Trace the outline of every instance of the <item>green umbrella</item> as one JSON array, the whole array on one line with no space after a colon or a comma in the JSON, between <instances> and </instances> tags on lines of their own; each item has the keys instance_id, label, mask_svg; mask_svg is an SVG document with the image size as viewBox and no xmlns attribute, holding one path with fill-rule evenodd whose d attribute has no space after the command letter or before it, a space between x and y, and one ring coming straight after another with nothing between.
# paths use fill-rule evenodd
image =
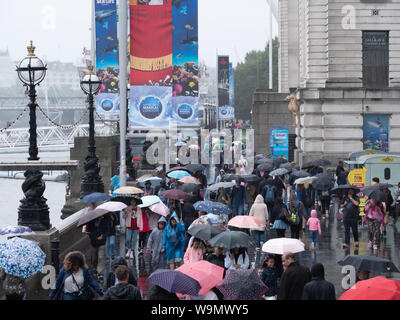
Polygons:
<instances>
[{"instance_id":1,"label":"green umbrella","mask_svg":"<svg viewBox=\"0 0 400 320\"><path fill-rule=\"evenodd\" d=\"M254 242L251 237L247 234L243 232L239 231L225 231L214 237L208 241L211 246L215 246L222 247L228 249L243 247L246 248L250 246L254 246Z\"/></svg>"}]
</instances>

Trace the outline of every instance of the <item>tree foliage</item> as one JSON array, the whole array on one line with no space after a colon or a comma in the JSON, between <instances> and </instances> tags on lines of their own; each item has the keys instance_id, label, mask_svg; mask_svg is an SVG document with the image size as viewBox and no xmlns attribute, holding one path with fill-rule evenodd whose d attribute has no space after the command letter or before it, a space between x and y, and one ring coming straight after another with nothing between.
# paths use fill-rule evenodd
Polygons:
<instances>
[{"instance_id":1,"label":"tree foliage","mask_svg":"<svg viewBox=\"0 0 400 320\"><path fill-rule=\"evenodd\" d=\"M235 69L235 115L236 119L246 120L250 120L251 116L250 112L252 108L253 94L256 89L269 89L269 45L268 43L264 51L254 51L248 52L243 63L238 64ZM276 37L273 42L273 91L278 91L278 40Z\"/></svg>"}]
</instances>

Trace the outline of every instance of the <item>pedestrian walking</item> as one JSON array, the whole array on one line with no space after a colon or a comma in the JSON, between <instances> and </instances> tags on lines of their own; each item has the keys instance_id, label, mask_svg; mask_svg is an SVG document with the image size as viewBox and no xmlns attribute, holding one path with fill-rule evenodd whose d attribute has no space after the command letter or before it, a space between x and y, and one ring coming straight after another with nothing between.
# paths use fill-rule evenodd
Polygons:
<instances>
[{"instance_id":1,"label":"pedestrian walking","mask_svg":"<svg viewBox=\"0 0 400 320\"><path fill-rule=\"evenodd\" d=\"M385 214L384 217L384 221L381 225L381 236L386 236L386 226L388 223L389 215L393 215L394 207L394 200L392 196L391 191L387 188L383 188L382 190L386 197L386 201L384 203Z\"/></svg>"},{"instance_id":2,"label":"pedestrian walking","mask_svg":"<svg viewBox=\"0 0 400 320\"><path fill-rule=\"evenodd\" d=\"M154 190L151 186L151 183L148 179L145 183L145 188L143 190L144 194L142 195L145 196L154 195Z\"/></svg>"},{"instance_id":3,"label":"pedestrian walking","mask_svg":"<svg viewBox=\"0 0 400 320\"><path fill-rule=\"evenodd\" d=\"M133 259L138 235L138 225L137 216L140 211L141 213L141 208L137 207L137 203L136 199L132 198L128 207L124 209L123 214L123 218L125 219L126 231L126 249L127 251L125 256L128 260L129 258Z\"/></svg>"},{"instance_id":4,"label":"pedestrian walking","mask_svg":"<svg viewBox=\"0 0 400 320\"><path fill-rule=\"evenodd\" d=\"M152 262L151 262L154 268L157 269L157 267L163 267L164 265L164 255L161 251L163 236L164 230L167 224L166 218L162 217L158 220L158 224L157 228L152 231L149 237L147 244L147 248L150 252L152 257Z\"/></svg>"},{"instance_id":5,"label":"pedestrian walking","mask_svg":"<svg viewBox=\"0 0 400 320\"><path fill-rule=\"evenodd\" d=\"M129 270L127 266L121 265L116 268L115 273L118 283L108 289L105 294L104 300L142 300L141 294L137 287L129 283Z\"/></svg>"},{"instance_id":6,"label":"pedestrian walking","mask_svg":"<svg viewBox=\"0 0 400 320\"><path fill-rule=\"evenodd\" d=\"M249 183L248 183L245 188L246 192L246 197L245 210L246 214L250 214L249 213L253 204L255 200L256 194L256 188L253 184Z\"/></svg>"},{"instance_id":7,"label":"pedestrian walking","mask_svg":"<svg viewBox=\"0 0 400 320\"><path fill-rule=\"evenodd\" d=\"M103 290L95 280L92 275L86 264L84 253L77 251L72 251L67 254L64 259L63 265L57 277L55 287L49 295L52 300L90 300L94 298L93 292L90 290L94 290L101 296L103 296Z\"/></svg>"},{"instance_id":8,"label":"pedestrian walking","mask_svg":"<svg viewBox=\"0 0 400 320\"><path fill-rule=\"evenodd\" d=\"M137 286L137 280L133 272L128 266L128 264L125 258L121 257L118 257L112 261L111 266L111 270L108 275L106 281L106 289L108 289L118 283L118 280L116 276L116 269L120 266L125 266L129 269L129 276L128 283Z\"/></svg>"},{"instance_id":9,"label":"pedestrian walking","mask_svg":"<svg viewBox=\"0 0 400 320\"><path fill-rule=\"evenodd\" d=\"M227 193L224 188L220 188L219 187L218 192L216 199L217 202L230 206L231 205L231 201L230 197Z\"/></svg>"},{"instance_id":10,"label":"pedestrian walking","mask_svg":"<svg viewBox=\"0 0 400 320\"><path fill-rule=\"evenodd\" d=\"M281 198L276 197L275 200L271 216L271 221L273 224L272 229L275 229L277 233L277 238L285 237L285 232L288 227L289 227L288 222L289 224L289 215L288 210L281 199Z\"/></svg>"},{"instance_id":11,"label":"pedestrian walking","mask_svg":"<svg viewBox=\"0 0 400 320\"><path fill-rule=\"evenodd\" d=\"M380 243L381 238L380 229L381 225L384 221L384 209L382 203L374 199L370 199L366 201L365 209L365 213L364 220L368 225L368 242L367 246L369 250L372 246L374 250L377 250Z\"/></svg>"},{"instance_id":12,"label":"pedestrian walking","mask_svg":"<svg viewBox=\"0 0 400 320\"><path fill-rule=\"evenodd\" d=\"M359 246L358 227L359 209L360 199L355 195L355 191L352 189L348 189L347 194L341 202L340 207L343 208L343 221L345 232L345 240L343 246L344 249L348 248L350 244L350 229L352 229L355 245L357 247Z\"/></svg>"},{"instance_id":13,"label":"pedestrian walking","mask_svg":"<svg viewBox=\"0 0 400 320\"><path fill-rule=\"evenodd\" d=\"M258 272L262 274L261 275L260 277L263 282L269 289L266 294L267 300L275 300L277 299L278 289L278 275L277 271L275 267L275 256L271 254L270 254L268 255L267 255L262 266L262 269Z\"/></svg>"},{"instance_id":14,"label":"pedestrian walking","mask_svg":"<svg viewBox=\"0 0 400 320\"><path fill-rule=\"evenodd\" d=\"M195 238L194 238L191 244L187 249L184 256L184 263L190 263L197 262L203 260L203 256L205 252L205 248L203 243L202 243L201 239Z\"/></svg>"},{"instance_id":15,"label":"pedestrian walking","mask_svg":"<svg viewBox=\"0 0 400 320\"><path fill-rule=\"evenodd\" d=\"M222 182L223 180L224 174L225 176L225 171L222 169L221 169L218 176L216 177L215 182L216 183Z\"/></svg>"},{"instance_id":16,"label":"pedestrian walking","mask_svg":"<svg viewBox=\"0 0 400 320\"><path fill-rule=\"evenodd\" d=\"M399 217L400 213L400 181L395 191L394 192L394 196L395 206L393 214L394 214L393 219L393 221L388 225L393 226L395 226Z\"/></svg>"},{"instance_id":17,"label":"pedestrian walking","mask_svg":"<svg viewBox=\"0 0 400 320\"><path fill-rule=\"evenodd\" d=\"M299 239L300 237L300 231L302 227L303 220L306 215L306 211L304 206L302 202L298 200L298 197L296 192L292 190L291 192L292 194L289 201L289 211L291 218L290 222L291 238Z\"/></svg>"},{"instance_id":18,"label":"pedestrian walking","mask_svg":"<svg viewBox=\"0 0 400 320\"><path fill-rule=\"evenodd\" d=\"M2 282L2 287L7 300L24 300L26 295L26 287L25 280L24 278L5 273L4 269L0 268L0 279Z\"/></svg>"},{"instance_id":19,"label":"pedestrian walking","mask_svg":"<svg viewBox=\"0 0 400 320\"><path fill-rule=\"evenodd\" d=\"M106 235L105 233L106 238L105 251L106 258L110 259L112 260L120 254L118 254L119 250L116 246L116 226L119 225L118 219L117 215L111 212L110 212L104 216L106 227Z\"/></svg>"},{"instance_id":20,"label":"pedestrian walking","mask_svg":"<svg viewBox=\"0 0 400 320\"><path fill-rule=\"evenodd\" d=\"M170 218L163 234L162 248L161 251L165 253L165 258L171 270L175 269L175 266L179 266L182 261L184 253L183 254L185 241L184 236L185 226L179 221L178 216L175 211Z\"/></svg>"},{"instance_id":21,"label":"pedestrian walking","mask_svg":"<svg viewBox=\"0 0 400 320\"><path fill-rule=\"evenodd\" d=\"M240 215L244 215L244 208L247 198L247 194L244 186L241 185L239 180L236 180L236 185L232 188L231 195L233 210L233 216Z\"/></svg>"},{"instance_id":22,"label":"pedestrian walking","mask_svg":"<svg viewBox=\"0 0 400 320\"><path fill-rule=\"evenodd\" d=\"M317 212L316 210L312 210L311 213L311 217L308 219L307 224L308 228L309 226L309 239L311 249L316 247L317 238L317 234L321 235L322 234L321 230L320 221L317 216Z\"/></svg>"},{"instance_id":23,"label":"pedestrian walking","mask_svg":"<svg viewBox=\"0 0 400 320\"><path fill-rule=\"evenodd\" d=\"M311 281L312 278L310 270L306 267L299 264L296 260L294 254L290 252L285 252L282 257L282 262L284 271L281 278L278 296L276 300L301 300L304 288L307 283Z\"/></svg>"},{"instance_id":24,"label":"pedestrian walking","mask_svg":"<svg viewBox=\"0 0 400 320\"><path fill-rule=\"evenodd\" d=\"M311 271L312 280L304 286L302 300L336 300L335 288L333 284L325 280L325 274L324 267L321 263L317 263L312 266Z\"/></svg>"},{"instance_id":25,"label":"pedestrian walking","mask_svg":"<svg viewBox=\"0 0 400 320\"><path fill-rule=\"evenodd\" d=\"M137 216L137 220L139 235L138 252L140 255L143 254L143 251L146 245L146 241L150 231L149 222L148 209L146 208L141 209L143 210L138 211Z\"/></svg>"},{"instance_id":26,"label":"pedestrian walking","mask_svg":"<svg viewBox=\"0 0 400 320\"><path fill-rule=\"evenodd\" d=\"M249 215L249 216L253 216L257 218L265 224L265 226L268 224L268 210L267 206L264 201L264 199L262 195L257 195L253 205L250 210ZM259 228L251 230L256 242L256 250L260 250L260 249L265 241L266 235L265 233L266 227L260 227Z\"/></svg>"},{"instance_id":27,"label":"pedestrian walking","mask_svg":"<svg viewBox=\"0 0 400 320\"><path fill-rule=\"evenodd\" d=\"M209 262L214 264L223 268L225 268L225 260L226 256L223 253L224 248L220 247L214 247L213 249L213 253L208 255L207 256L206 260Z\"/></svg>"},{"instance_id":28,"label":"pedestrian walking","mask_svg":"<svg viewBox=\"0 0 400 320\"><path fill-rule=\"evenodd\" d=\"M231 249L229 255L226 256L225 261L225 268L228 269L248 269L250 264L249 257L247 252L247 248L233 248L235 249Z\"/></svg>"},{"instance_id":29,"label":"pedestrian walking","mask_svg":"<svg viewBox=\"0 0 400 320\"><path fill-rule=\"evenodd\" d=\"M106 261L105 250L106 239L109 231L108 232L107 219L102 216L92 221L87 224L88 228L89 235L90 241L92 247L90 252L91 268L98 280L102 281L104 277L103 273Z\"/></svg>"}]
</instances>

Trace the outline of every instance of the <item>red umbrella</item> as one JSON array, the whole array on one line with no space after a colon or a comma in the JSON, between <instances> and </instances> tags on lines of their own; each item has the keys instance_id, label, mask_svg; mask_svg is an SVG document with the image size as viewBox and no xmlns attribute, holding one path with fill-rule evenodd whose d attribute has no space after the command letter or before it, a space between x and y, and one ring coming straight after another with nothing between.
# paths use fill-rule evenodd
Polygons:
<instances>
[{"instance_id":1,"label":"red umbrella","mask_svg":"<svg viewBox=\"0 0 400 320\"><path fill-rule=\"evenodd\" d=\"M378 276L367 280L357 282L355 285L341 295L341 297L337 300L400 300L400 281L390 280L382 276Z\"/></svg>"},{"instance_id":2,"label":"red umbrella","mask_svg":"<svg viewBox=\"0 0 400 320\"><path fill-rule=\"evenodd\" d=\"M132 162L139 162L143 159L140 157L136 157L132 159Z\"/></svg>"},{"instance_id":3,"label":"red umbrella","mask_svg":"<svg viewBox=\"0 0 400 320\"><path fill-rule=\"evenodd\" d=\"M201 182L196 178L191 176L187 176L185 177L184 177L178 180L180 182L184 184L192 183L197 184L201 184Z\"/></svg>"},{"instance_id":4,"label":"red umbrella","mask_svg":"<svg viewBox=\"0 0 400 320\"><path fill-rule=\"evenodd\" d=\"M177 270L198 281L201 287L199 292L199 296L205 294L220 283L221 283L223 279L224 269L218 266L207 261L202 260L194 263L186 263L175 270Z\"/></svg>"},{"instance_id":5,"label":"red umbrella","mask_svg":"<svg viewBox=\"0 0 400 320\"><path fill-rule=\"evenodd\" d=\"M188 198L188 194L182 191L177 189L172 189L174 190L170 190L162 191L161 194L165 199L179 200L183 200L184 201Z\"/></svg>"}]
</instances>

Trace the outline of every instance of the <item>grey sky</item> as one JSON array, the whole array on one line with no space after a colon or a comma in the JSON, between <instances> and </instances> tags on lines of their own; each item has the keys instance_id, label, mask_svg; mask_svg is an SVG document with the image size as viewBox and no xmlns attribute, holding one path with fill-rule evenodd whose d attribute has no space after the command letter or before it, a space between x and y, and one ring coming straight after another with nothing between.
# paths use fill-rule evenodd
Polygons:
<instances>
[{"instance_id":1,"label":"grey sky","mask_svg":"<svg viewBox=\"0 0 400 320\"><path fill-rule=\"evenodd\" d=\"M39 56L44 57L48 60L60 60L66 62L74 62L82 54L83 45L90 49L90 26L91 0L85 0L20 0L8 1L0 0L0 50L4 50L8 46L12 59L20 61L26 54L26 46L33 40ZM253 0L249 1L237 0L199 0L199 58L205 61L207 65L216 65L216 53L229 55L234 64L243 61L247 51L265 49L269 29L267 0ZM277 25L274 20L273 27L273 35L277 36Z\"/></svg>"}]
</instances>

